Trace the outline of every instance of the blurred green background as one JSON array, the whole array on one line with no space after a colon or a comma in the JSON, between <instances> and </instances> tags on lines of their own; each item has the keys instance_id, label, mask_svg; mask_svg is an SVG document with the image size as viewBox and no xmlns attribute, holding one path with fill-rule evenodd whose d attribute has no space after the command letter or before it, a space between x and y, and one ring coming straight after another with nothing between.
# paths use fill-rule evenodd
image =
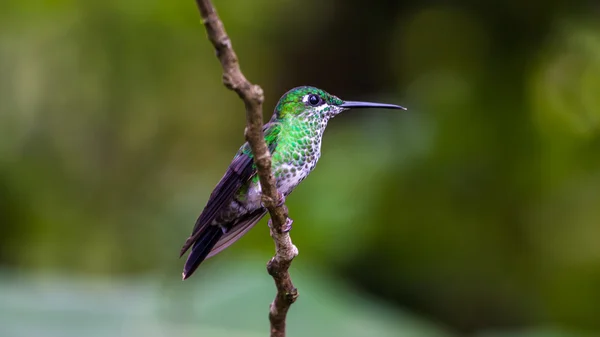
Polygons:
<instances>
[{"instance_id":1,"label":"blurred green background","mask_svg":"<svg viewBox=\"0 0 600 337\"><path fill-rule=\"evenodd\" d=\"M300 251L291 271L301 296L290 312L289 336L452 336L515 337L600 336L600 22L600 6L595 1L377 1L339 0L327 1L215 1L248 78L265 89L265 120L284 91L299 85L315 85L348 100L366 100L403 104L410 111L352 111L335 118L327 129L319 168L287 200L294 221L292 236ZM190 281L180 282L182 264L177 254L211 192L243 140L244 110L236 95L222 87L220 66L206 37L194 1L147 1L3 0L0 19L0 336L265 336L268 330L267 311L275 289L264 265L274 251L265 220L238 243L205 263Z\"/></svg>"}]
</instances>

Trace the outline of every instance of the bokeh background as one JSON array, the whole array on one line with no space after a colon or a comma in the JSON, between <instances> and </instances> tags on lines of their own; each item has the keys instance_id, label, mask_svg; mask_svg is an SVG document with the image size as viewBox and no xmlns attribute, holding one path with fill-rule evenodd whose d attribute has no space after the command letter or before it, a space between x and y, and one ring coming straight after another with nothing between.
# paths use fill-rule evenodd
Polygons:
<instances>
[{"instance_id":1,"label":"bokeh background","mask_svg":"<svg viewBox=\"0 0 600 337\"><path fill-rule=\"evenodd\" d=\"M316 85L344 99L396 103L410 107L408 112L369 110L347 112L329 123L318 168L287 200L294 223L292 236L300 251L291 271L301 296L289 313L289 336L442 336L513 337L600 336L600 13L598 2L578 0L532 1L317 1L215 1L248 78L265 89L265 120L284 91L299 85ZM209 195L243 140L244 110L237 96L222 86L219 64L207 40L194 1L147 1L2 0L0 22L0 337L90 336L265 336L268 330L267 311L275 289L264 267L274 250L265 219L241 241L207 263L187 282L179 280L183 261L177 254Z\"/></svg>"}]
</instances>

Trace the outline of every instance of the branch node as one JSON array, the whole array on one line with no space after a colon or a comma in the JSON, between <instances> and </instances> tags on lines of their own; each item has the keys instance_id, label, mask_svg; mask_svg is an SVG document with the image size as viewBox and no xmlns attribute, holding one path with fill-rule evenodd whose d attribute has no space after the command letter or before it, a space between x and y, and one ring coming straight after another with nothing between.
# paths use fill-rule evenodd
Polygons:
<instances>
[{"instance_id":1,"label":"branch node","mask_svg":"<svg viewBox=\"0 0 600 337\"><path fill-rule=\"evenodd\" d=\"M292 246L290 252L290 260L294 258L299 255L299 251L297 247L298 246L296 246L292 244Z\"/></svg>"},{"instance_id":2,"label":"branch node","mask_svg":"<svg viewBox=\"0 0 600 337\"><path fill-rule=\"evenodd\" d=\"M264 100L264 93L263 89L259 86L257 85L253 85L252 87L253 95L254 101L255 99L256 104L262 104Z\"/></svg>"},{"instance_id":3,"label":"branch node","mask_svg":"<svg viewBox=\"0 0 600 337\"><path fill-rule=\"evenodd\" d=\"M227 73L223 73L222 77L222 81L226 88L230 90L237 91L238 87L237 86L234 82L233 78L232 78L231 74ZM217 57L219 53L219 52L217 49Z\"/></svg>"},{"instance_id":4,"label":"branch node","mask_svg":"<svg viewBox=\"0 0 600 337\"><path fill-rule=\"evenodd\" d=\"M296 288L293 288L290 292L286 293L286 300L291 304L295 302L299 295L299 294Z\"/></svg>"}]
</instances>

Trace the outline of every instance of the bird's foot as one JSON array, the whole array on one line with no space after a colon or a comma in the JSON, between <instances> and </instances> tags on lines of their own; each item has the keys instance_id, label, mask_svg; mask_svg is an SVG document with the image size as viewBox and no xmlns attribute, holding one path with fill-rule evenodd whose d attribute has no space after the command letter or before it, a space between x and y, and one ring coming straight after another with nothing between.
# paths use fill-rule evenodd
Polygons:
<instances>
[{"instance_id":1,"label":"bird's foot","mask_svg":"<svg viewBox=\"0 0 600 337\"><path fill-rule=\"evenodd\" d=\"M282 207L280 206L284 205L286 198L284 194L278 191L278 195L279 201L278 199L277 207Z\"/></svg>"},{"instance_id":2,"label":"bird's foot","mask_svg":"<svg viewBox=\"0 0 600 337\"><path fill-rule=\"evenodd\" d=\"M286 217L286 222L283 224L281 229L282 233L288 233L292 228L293 220L288 217L287 219ZM268 227L269 227L271 231L273 230L272 219L269 219L268 222Z\"/></svg>"},{"instance_id":3,"label":"bird's foot","mask_svg":"<svg viewBox=\"0 0 600 337\"><path fill-rule=\"evenodd\" d=\"M293 222L293 220L289 218L286 218L286 222L283 224L282 228L282 232L286 233L290 231L291 231Z\"/></svg>"}]
</instances>

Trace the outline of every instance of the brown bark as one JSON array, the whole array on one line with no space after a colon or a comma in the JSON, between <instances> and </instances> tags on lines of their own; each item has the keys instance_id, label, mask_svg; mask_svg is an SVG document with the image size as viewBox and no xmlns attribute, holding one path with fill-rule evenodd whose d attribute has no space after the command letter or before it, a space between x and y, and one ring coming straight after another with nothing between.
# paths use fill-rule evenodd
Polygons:
<instances>
[{"instance_id":1,"label":"brown bark","mask_svg":"<svg viewBox=\"0 0 600 337\"><path fill-rule=\"evenodd\" d=\"M293 244L289 234L285 229L290 228L292 221L288 216L288 209L279 197L271 167L271 157L262 132L262 105L264 98L263 91L260 86L250 83L243 74L240 68L237 56L233 49L231 41L226 32L223 24L210 0L196 0L209 40L213 45L223 70L223 83L229 89L235 91L244 103L246 111L246 122L245 137L249 144L254 155L254 161L257 167L263 194L262 198L263 204L269 211L271 217L269 221L270 231L276 247L276 255L267 263L267 270L274 280L277 290L276 297L270 306L269 317L271 327L269 336L276 337L285 337L285 332L287 312L298 296L297 290L294 286L288 271L294 257L298 255L298 250Z\"/></svg>"}]
</instances>

